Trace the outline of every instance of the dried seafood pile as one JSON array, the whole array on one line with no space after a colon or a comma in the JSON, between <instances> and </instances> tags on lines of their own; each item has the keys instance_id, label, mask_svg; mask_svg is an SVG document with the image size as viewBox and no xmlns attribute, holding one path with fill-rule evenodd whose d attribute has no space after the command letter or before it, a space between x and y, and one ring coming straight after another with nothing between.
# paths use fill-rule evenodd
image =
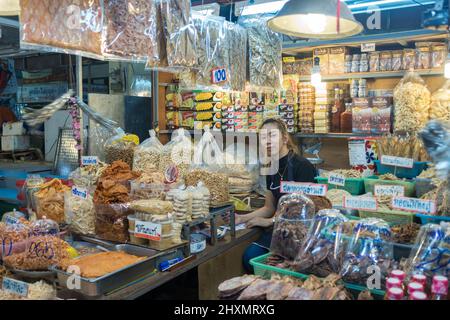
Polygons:
<instances>
[{"instance_id":1,"label":"dried seafood pile","mask_svg":"<svg viewBox=\"0 0 450 320\"><path fill-rule=\"evenodd\" d=\"M327 178L332 174L338 174L342 175L346 178L361 178L362 176L361 172L357 171L359 170L349 169L350 170L342 169L336 169L338 170L333 170L328 172L324 172L322 175L322 176Z\"/></svg>"},{"instance_id":2,"label":"dried seafood pile","mask_svg":"<svg viewBox=\"0 0 450 320\"><path fill-rule=\"evenodd\" d=\"M308 226L302 221L291 221L283 218L279 218L276 222L274 227L274 231L272 237L271 248L271 252L284 258L290 261L293 261L297 255L297 254L308 231Z\"/></svg>"},{"instance_id":3,"label":"dried seafood pile","mask_svg":"<svg viewBox=\"0 0 450 320\"><path fill-rule=\"evenodd\" d=\"M229 192L228 175L222 173L212 172L200 169L194 169L187 174L185 178L185 182L187 186L197 186L200 181L206 186L210 193L211 200L210 204L213 206L219 205L225 203L229 201Z\"/></svg>"},{"instance_id":4,"label":"dried seafood pile","mask_svg":"<svg viewBox=\"0 0 450 320\"><path fill-rule=\"evenodd\" d=\"M437 91L432 94L431 98L430 115L430 119L434 119L444 121L450 121L450 91L449 87L450 83L448 80L445 85Z\"/></svg>"},{"instance_id":5,"label":"dried seafood pile","mask_svg":"<svg viewBox=\"0 0 450 320\"><path fill-rule=\"evenodd\" d=\"M105 159L108 164L112 164L117 161L122 161L126 163L131 168L133 164L133 159L136 146L135 142L125 141L115 141L110 143L105 146Z\"/></svg>"},{"instance_id":6,"label":"dried seafood pile","mask_svg":"<svg viewBox=\"0 0 450 320\"><path fill-rule=\"evenodd\" d=\"M390 228L393 234L393 240L395 243L410 244L414 243L415 240L419 232L420 228L421 225L414 223L409 224L397 225Z\"/></svg>"},{"instance_id":7,"label":"dried seafood pile","mask_svg":"<svg viewBox=\"0 0 450 320\"><path fill-rule=\"evenodd\" d=\"M246 83L247 59L247 33L245 29L233 23L225 22L225 27L227 31L227 38L229 42L229 59L228 66L229 64L230 81L231 89L235 91L244 91Z\"/></svg>"},{"instance_id":8,"label":"dried seafood pile","mask_svg":"<svg viewBox=\"0 0 450 320\"><path fill-rule=\"evenodd\" d=\"M379 158L383 155L395 156L399 157L412 158L416 161L428 161L429 159L428 154L427 154L422 142L421 139L414 135L407 134L403 136L393 134L395 135L390 135L384 136L377 140L377 147Z\"/></svg>"}]
</instances>

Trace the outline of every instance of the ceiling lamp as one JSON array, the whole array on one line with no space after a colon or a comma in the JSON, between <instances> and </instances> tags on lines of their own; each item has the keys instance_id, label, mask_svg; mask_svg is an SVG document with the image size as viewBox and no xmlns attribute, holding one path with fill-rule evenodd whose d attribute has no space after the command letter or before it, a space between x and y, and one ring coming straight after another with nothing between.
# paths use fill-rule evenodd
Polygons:
<instances>
[{"instance_id":1,"label":"ceiling lamp","mask_svg":"<svg viewBox=\"0 0 450 320\"><path fill-rule=\"evenodd\" d=\"M277 32L295 37L305 38L332 39L342 38L354 35L360 33L364 29L361 23L357 22L347 5L339 0L290 0L282 8L275 17L271 18L268 22L268 27Z\"/></svg>"},{"instance_id":2,"label":"ceiling lamp","mask_svg":"<svg viewBox=\"0 0 450 320\"><path fill-rule=\"evenodd\" d=\"M0 16L11 16L18 15L20 11L19 0L0 0Z\"/></svg>"}]
</instances>

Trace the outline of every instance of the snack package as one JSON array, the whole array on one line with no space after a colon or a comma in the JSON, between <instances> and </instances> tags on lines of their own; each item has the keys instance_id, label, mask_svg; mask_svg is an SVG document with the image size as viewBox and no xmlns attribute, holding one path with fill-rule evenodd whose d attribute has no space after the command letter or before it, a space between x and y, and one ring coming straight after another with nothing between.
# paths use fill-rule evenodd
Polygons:
<instances>
[{"instance_id":1,"label":"snack package","mask_svg":"<svg viewBox=\"0 0 450 320\"><path fill-rule=\"evenodd\" d=\"M307 235L308 230L315 213L315 207L313 202L304 195L293 193L281 197L279 201L275 221L270 250L273 255L278 255L290 261L294 261Z\"/></svg>"},{"instance_id":2,"label":"snack package","mask_svg":"<svg viewBox=\"0 0 450 320\"><path fill-rule=\"evenodd\" d=\"M87 187L95 186L98 180L101 176L107 167L106 163L99 161L97 165L92 165L82 166L73 171L69 175L69 179L73 181L74 185L82 186Z\"/></svg>"},{"instance_id":3,"label":"snack package","mask_svg":"<svg viewBox=\"0 0 450 320\"><path fill-rule=\"evenodd\" d=\"M294 269L299 272L307 274L313 274L319 277L325 277L332 273L338 274L344 258L345 250L345 244L342 232L342 224L349 220L341 214L339 210L333 209L325 209L319 211L313 219L312 223L305 240L294 262Z\"/></svg>"},{"instance_id":4,"label":"snack package","mask_svg":"<svg viewBox=\"0 0 450 320\"><path fill-rule=\"evenodd\" d=\"M149 61L154 64L159 62L159 49L157 35L157 21L156 0L106 0L104 7L105 21L103 45L103 52L107 55L109 60L116 58L122 60L127 60L141 62Z\"/></svg>"},{"instance_id":5,"label":"snack package","mask_svg":"<svg viewBox=\"0 0 450 320\"><path fill-rule=\"evenodd\" d=\"M24 252L26 248L26 244L30 236L31 232L31 228L29 222L25 220L21 220L17 223L10 224L0 223L0 253L3 261L5 256L6 257L16 253Z\"/></svg>"},{"instance_id":6,"label":"snack package","mask_svg":"<svg viewBox=\"0 0 450 320\"><path fill-rule=\"evenodd\" d=\"M178 184L174 183L169 184L165 182L165 176L161 172L157 171L148 174L144 173L137 179L131 182L131 197L134 199L159 199L164 200L167 192L179 186Z\"/></svg>"},{"instance_id":7,"label":"snack package","mask_svg":"<svg viewBox=\"0 0 450 320\"><path fill-rule=\"evenodd\" d=\"M416 132L425 126L429 118L429 112L431 97L431 95L422 78L416 72L408 72L394 89L394 103L395 107L394 116L394 128L396 132Z\"/></svg>"},{"instance_id":8,"label":"snack package","mask_svg":"<svg viewBox=\"0 0 450 320\"><path fill-rule=\"evenodd\" d=\"M403 52L402 69L404 70L411 71L415 68L416 64L416 53L414 49L404 49Z\"/></svg>"},{"instance_id":9,"label":"snack package","mask_svg":"<svg viewBox=\"0 0 450 320\"><path fill-rule=\"evenodd\" d=\"M35 175L33 174L31 175L27 175L27 177L23 186L23 191L25 194L26 204L27 208L31 208L34 211L36 211L36 205L35 200L34 193L40 190L39 186L43 184L46 180L39 175Z\"/></svg>"},{"instance_id":10,"label":"snack package","mask_svg":"<svg viewBox=\"0 0 450 320\"><path fill-rule=\"evenodd\" d=\"M95 234L100 238L105 240L126 243L129 239L129 232L128 234L129 226L127 216L133 213L129 206L129 203L112 203L108 204L94 203L96 212L95 219Z\"/></svg>"},{"instance_id":11,"label":"snack package","mask_svg":"<svg viewBox=\"0 0 450 320\"><path fill-rule=\"evenodd\" d=\"M440 89L433 93L431 97L430 114L430 119L445 121L450 121L450 81L446 81L446 82Z\"/></svg>"},{"instance_id":12,"label":"snack package","mask_svg":"<svg viewBox=\"0 0 450 320\"><path fill-rule=\"evenodd\" d=\"M431 56L430 47L429 43L423 42L425 43L416 43L416 55L417 53L416 60L416 69L428 69L430 68L431 60Z\"/></svg>"},{"instance_id":13,"label":"snack package","mask_svg":"<svg viewBox=\"0 0 450 320\"><path fill-rule=\"evenodd\" d=\"M164 145L160 159L159 171L164 174L167 182L170 183L178 182L184 178L192 161L192 155L193 149L191 140L188 132L183 129L177 129L172 135L171 141Z\"/></svg>"},{"instance_id":14,"label":"snack package","mask_svg":"<svg viewBox=\"0 0 450 320\"><path fill-rule=\"evenodd\" d=\"M83 235L95 235L95 211L92 194L91 190L78 185L73 186L71 191L66 191L64 198L64 206L65 220L72 232Z\"/></svg>"},{"instance_id":15,"label":"snack package","mask_svg":"<svg viewBox=\"0 0 450 320\"><path fill-rule=\"evenodd\" d=\"M40 190L34 194L36 203L36 214L39 219L43 218L44 216L57 222L58 223L64 223L64 193L70 189L69 187L63 184L61 180L57 179L54 179L40 186Z\"/></svg>"},{"instance_id":16,"label":"snack package","mask_svg":"<svg viewBox=\"0 0 450 320\"><path fill-rule=\"evenodd\" d=\"M139 143L139 139L135 136L137 139L127 139L131 136L126 135L122 129L118 129L116 135L112 137L106 142L105 147L105 158L107 163L111 164L115 161L120 160L125 162L131 167L133 166L133 162L134 152L136 147Z\"/></svg>"},{"instance_id":17,"label":"snack package","mask_svg":"<svg viewBox=\"0 0 450 320\"><path fill-rule=\"evenodd\" d=\"M372 72L376 72L380 71L380 52L375 52L377 51L369 53L369 71Z\"/></svg>"},{"instance_id":18,"label":"snack package","mask_svg":"<svg viewBox=\"0 0 450 320\"><path fill-rule=\"evenodd\" d=\"M377 269L381 274L381 279L385 279L389 275L391 270L395 267L395 262L393 258L393 246L391 242L392 235L389 225L383 220L376 218L366 218L359 221L356 225L346 253L340 274L345 282L360 284L366 286L369 278ZM379 285L382 287L385 285L382 281Z\"/></svg>"},{"instance_id":19,"label":"snack package","mask_svg":"<svg viewBox=\"0 0 450 320\"><path fill-rule=\"evenodd\" d=\"M100 0L27 0L20 0L20 6L21 12L20 16L21 28L21 48L25 49L56 52L79 55L98 59L102 59L101 45L101 40L103 28L103 2Z\"/></svg>"},{"instance_id":20,"label":"snack package","mask_svg":"<svg viewBox=\"0 0 450 320\"><path fill-rule=\"evenodd\" d=\"M431 46L431 68L441 68L444 66L447 56L447 48L445 43L436 43Z\"/></svg>"},{"instance_id":21,"label":"snack package","mask_svg":"<svg viewBox=\"0 0 450 320\"><path fill-rule=\"evenodd\" d=\"M133 163L133 170L140 171L148 173L155 171L159 168L159 163L162 150L163 146L159 140L156 136L155 130L149 130L150 138L144 141L135 149Z\"/></svg>"}]
</instances>

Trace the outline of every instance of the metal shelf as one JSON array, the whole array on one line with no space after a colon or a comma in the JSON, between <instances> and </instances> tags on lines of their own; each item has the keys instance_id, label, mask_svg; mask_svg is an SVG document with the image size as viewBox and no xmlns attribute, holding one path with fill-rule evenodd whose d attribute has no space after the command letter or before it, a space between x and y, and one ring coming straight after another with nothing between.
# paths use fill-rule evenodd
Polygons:
<instances>
[{"instance_id":1,"label":"metal shelf","mask_svg":"<svg viewBox=\"0 0 450 320\"><path fill-rule=\"evenodd\" d=\"M396 78L396 77L400 78L404 76L407 71L401 70L403 71L397 71L375 72L367 72L349 73L334 75L322 75L322 81L332 81L352 79L369 78L374 78L372 79L381 78ZM442 76L445 72L441 69L427 69L425 70L415 70L416 73L422 76ZM300 76L299 79L301 81L310 81L311 76Z\"/></svg>"},{"instance_id":2,"label":"metal shelf","mask_svg":"<svg viewBox=\"0 0 450 320\"><path fill-rule=\"evenodd\" d=\"M346 133L329 133L325 134L307 133L298 133L294 135L297 138L340 138L345 139L352 138L378 136L382 136L379 134L366 134Z\"/></svg>"}]
</instances>

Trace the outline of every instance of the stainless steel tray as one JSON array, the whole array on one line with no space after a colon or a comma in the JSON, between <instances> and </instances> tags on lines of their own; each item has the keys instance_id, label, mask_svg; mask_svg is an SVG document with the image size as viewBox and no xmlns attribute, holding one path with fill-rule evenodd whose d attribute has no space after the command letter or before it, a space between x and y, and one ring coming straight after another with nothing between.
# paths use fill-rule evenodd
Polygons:
<instances>
[{"instance_id":1,"label":"stainless steel tray","mask_svg":"<svg viewBox=\"0 0 450 320\"><path fill-rule=\"evenodd\" d=\"M140 278L151 274L157 267L157 262L161 256L167 255L166 253L128 244L111 244L108 247L104 241L101 245L111 251L123 251L130 254L143 257L148 257L144 260L139 262L98 278L80 278L80 289L71 289L88 296L99 296L112 291L128 284ZM67 284L73 282L72 280L74 275L66 272L54 266L50 269L56 272L59 284L63 287L68 288ZM82 240L90 242L86 237Z\"/></svg>"}]
</instances>

